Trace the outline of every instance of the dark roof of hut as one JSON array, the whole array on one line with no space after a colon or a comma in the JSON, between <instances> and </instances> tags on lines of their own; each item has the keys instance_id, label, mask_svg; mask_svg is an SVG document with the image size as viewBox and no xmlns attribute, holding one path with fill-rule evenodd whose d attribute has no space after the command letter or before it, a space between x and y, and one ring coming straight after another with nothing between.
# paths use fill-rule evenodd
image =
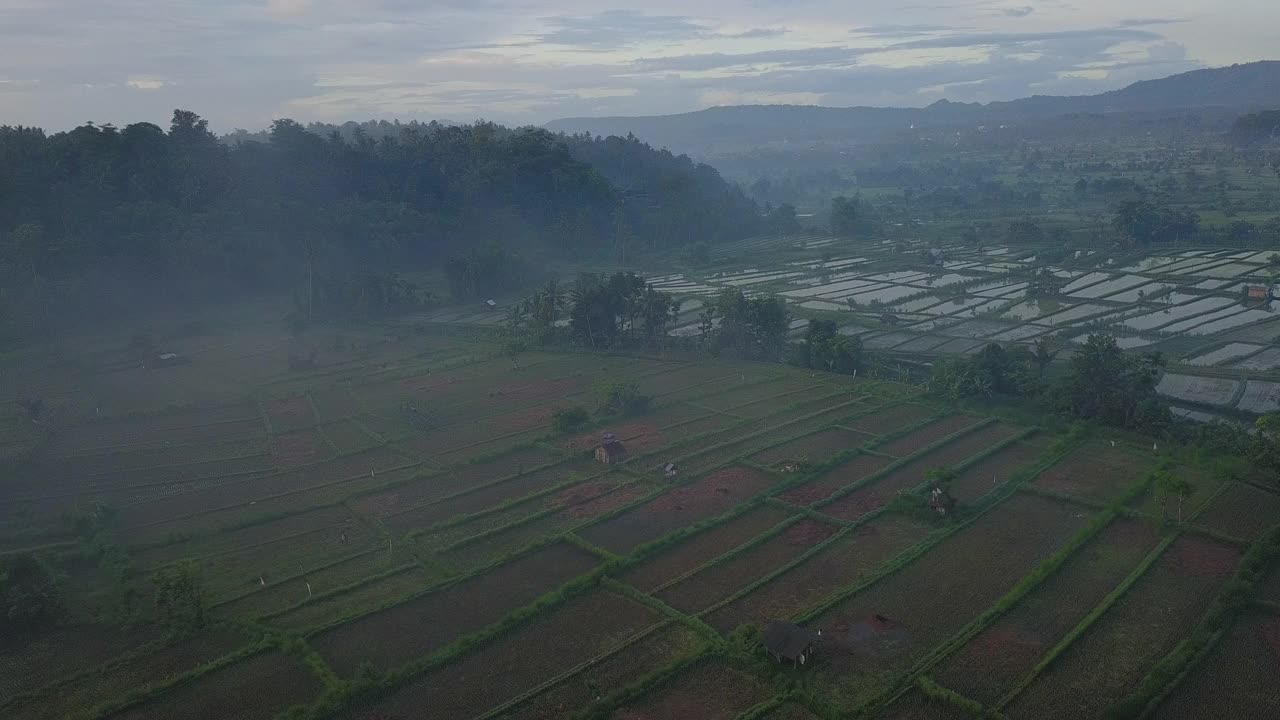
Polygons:
<instances>
[{"instance_id":1,"label":"dark roof of hut","mask_svg":"<svg viewBox=\"0 0 1280 720\"><path fill-rule=\"evenodd\" d=\"M795 624L775 621L770 623L765 629L762 638L765 647L771 652L785 659L793 659L804 653L818 638L813 632Z\"/></svg>"}]
</instances>

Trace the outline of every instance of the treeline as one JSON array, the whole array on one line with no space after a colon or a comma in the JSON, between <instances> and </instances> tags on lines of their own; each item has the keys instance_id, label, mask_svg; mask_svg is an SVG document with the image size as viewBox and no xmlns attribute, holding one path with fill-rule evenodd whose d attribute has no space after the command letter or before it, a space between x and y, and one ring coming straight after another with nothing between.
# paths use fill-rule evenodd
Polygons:
<instances>
[{"instance_id":1,"label":"treeline","mask_svg":"<svg viewBox=\"0 0 1280 720\"><path fill-rule=\"evenodd\" d=\"M1228 135L1231 142L1239 146L1252 147L1280 140L1280 110L1272 110L1244 115L1236 119Z\"/></svg>"},{"instance_id":2,"label":"treeline","mask_svg":"<svg viewBox=\"0 0 1280 720\"><path fill-rule=\"evenodd\" d=\"M1022 403L1040 412L1057 415L1072 421L1081 421L1165 438L1247 461L1252 467L1274 474L1280 472L1280 415L1260 417L1252 428L1228 423L1193 424L1176 422L1168 404L1155 390L1167 362L1161 353L1123 351L1111 335L1092 334L1070 354L1063 372L1049 379L1045 372L1063 350L1054 339L1039 339L1031 346L990 344L974 355L941 360L933 366L927 385L931 393L952 401L983 398L994 398Z\"/></svg>"},{"instance_id":3,"label":"treeline","mask_svg":"<svg viewBox=\"0 0 1280 720\"><path fill-rule=\"evenodd\" d=\"M547 257L624 257L638 251L734 238L756 231L763 221L754 203L710 168L626 138L563 137L535 128L510 129L487 123L462 126L408 124L374 139L358 125L323 137L292 120L275 120L264 141L220 142L196 113L178 110L167 130L146 122L122 127L88 125L50 135L37 128L0 126L0 282L6 289L7 313L43 323L58 314L98 308L113 298L162 298L166 304L254 290L286 290L323 276L332 297L362 294L336 290L353 284L334 275L448 267L454 289L469 296L511 287L521 261Z\"/></svg>"}]
</instances>

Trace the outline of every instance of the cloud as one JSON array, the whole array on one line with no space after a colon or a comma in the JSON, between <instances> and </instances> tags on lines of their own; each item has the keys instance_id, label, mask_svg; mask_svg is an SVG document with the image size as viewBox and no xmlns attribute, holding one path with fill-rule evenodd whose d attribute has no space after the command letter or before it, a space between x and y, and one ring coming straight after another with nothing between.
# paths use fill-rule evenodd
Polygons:
<instances>
[{"instance_id":1,"label":"cloud","mask_svg":"<svg viewBox=\"0 0 1280 720\"><path fill-rule=\"evenodd\" d=\"M1031 6L1019 6L1015 7L998 8L993 10L993 14L1000 15L1007 17L1021 18L1032 14L1036 10Z\"/></svg>"},{"instance_id":2,"label":"cloud","mask_svg":"<svg viewBox=\"0 0 1280 720\"><path fill-rule=\"evenodd\" d=\"M720 33L718 37L729 39L752 39L775 38L782 37L791 31L786 28L755 28L736 33Z\"/></svg>"},{"instance_id":3,"label":"cloud","mask_svg":"<svg viewBox=\"0 0 1280 720\"><path fill-rule=\"evenodd\" d=\"M157 90L173 83L161 77L153 75L130 75L125 84L129 87L138 90Z\"/></svg>"},{"instance_id":4,"label":"cloud","mask_svg":"<svg viewBox=\"0 0 1280 720\"><path fill-rule=\"evenodd\" d=\"M214 129L264 127L274 116L307 119L479 117L514 123L541 122L560 116L672 113L696 110L711 102L815 102L834 105L926 104L943 96L958 100L1003 100L1038 92L1096 92L1210 63L1244 62L1275 53L1270 30L1280 24L1280 3L1258 3L1242 9L1188 0L1177 11L1195 19L1141 17L1132 4L1071 0L1078 8L1069 12L1050 0L920 0L936 7L912 9L887 0L850 3L837 0L701 0L652 0L641 6L609 0L172 0L159 5L141 0L0 0L0 123L36 124L58 131L89 120L119 124L145 120L162 124L176 106L207 114Z\"/></svg>"},{"instance_id":5,"label":"cloud","mask_svg":"<svg viewBox=\"0 0 1280 720\"><path fill-rule=\"evenodd\" d=\"M286 19L298 18L306 15L312 11L315 4L313 0L267 0L264 9L265 13L273 18Z\"/></svg>"},{"instance_id":6,"label":"cloud","mask_svg":"<svg viewBox=\"0 0 1280 720\"><path fill-rule=\"evenodd\" d=\"M945 25L929 24L884 24L854 28L850 30L850 34L873 37L899 38L926 35L939 32L947 32L964 29Z\"/></svg>"},{"instance_id":7,"label":"cloud","mask_svg":"<svg viewBox=\"0 0 1280 720\"><path fill-rule=\"evenodd\" d=\"M536 36L536 40L541 43L584 48L612 50L648 41L667 41L686 40L706 36L710 31L709 27L688 17L678 16L647 15L625 10L615 10L588 16L563 16L545 17L540 20L550 29Z\"/></svg>"}]
</instances>

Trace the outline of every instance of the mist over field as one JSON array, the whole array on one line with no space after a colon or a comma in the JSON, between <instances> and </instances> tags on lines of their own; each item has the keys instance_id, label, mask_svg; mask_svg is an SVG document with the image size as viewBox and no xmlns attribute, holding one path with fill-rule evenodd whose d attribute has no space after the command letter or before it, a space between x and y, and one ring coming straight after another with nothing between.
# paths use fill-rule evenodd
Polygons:
<instances>
[{"instance_id":1,"label":"mist over field","mask_svg":"<svg viewBox=\"0 0 1280 720\"><path fill-rule=\"evenodd\" d=\"M723 719L1272 717L1280 643L1280 62L1267 60L1278 11L1266 2L1224 7L990 2L927 6L826 2L625 6L540 0L428 3L273 0L240 4L0 3L0 716L21 719L719 718Z\"/></svg>"}]
</instances>

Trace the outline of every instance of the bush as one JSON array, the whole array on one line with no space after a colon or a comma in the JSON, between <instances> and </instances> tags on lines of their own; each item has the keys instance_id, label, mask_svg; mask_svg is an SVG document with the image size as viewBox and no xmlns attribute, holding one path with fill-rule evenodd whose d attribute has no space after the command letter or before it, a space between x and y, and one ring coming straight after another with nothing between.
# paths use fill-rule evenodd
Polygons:
<instances>
[{"instance_id":1,"label":"bush","mask_svg":"<svg viewBox=\"0 0 1280 720\"><path fill-rule=\"evenodd\" d=\"M557 409L552 416L552 426L554 431L559 434L567 434L585 425L589 420L589 413L583 408L579 406L574 406L569 408Z\"/></svg>"},{"instance_id":2,"label":"bush","mask_svg":"<svg viewBox=\"0 0 1280 720\"><path fill-rule=\"evenodd\" d=\"M627 381L606 381L596 385L596 392L598 399L598 413L604 415L637 415L648 411L652 396L641 394L636 383Z\"/></svg>"},{"instance_id":3,"label":"bush","mask_svg":"<svg viewBox=\"0 0 1280 720\"><path fill-rule=\"evenodd\" d=\"M155 587L155 606L160 621L171 634L184 635L202 627L205 623L206 601L204 585L195 562L190 559L158 570L151 579Z\"/></svg>"},{"instance_id":4,"label":"bush","mask_svg":"<svg viewBox=\"0 0 1280 720\"><path fill-rule=\"evenodd\" d=\"M61 594L61 583L52 568L41 558L31 553L20 553L0 558L0 638L39 630L55 624L64 612Z\"/></svg>"}]
</instances>

